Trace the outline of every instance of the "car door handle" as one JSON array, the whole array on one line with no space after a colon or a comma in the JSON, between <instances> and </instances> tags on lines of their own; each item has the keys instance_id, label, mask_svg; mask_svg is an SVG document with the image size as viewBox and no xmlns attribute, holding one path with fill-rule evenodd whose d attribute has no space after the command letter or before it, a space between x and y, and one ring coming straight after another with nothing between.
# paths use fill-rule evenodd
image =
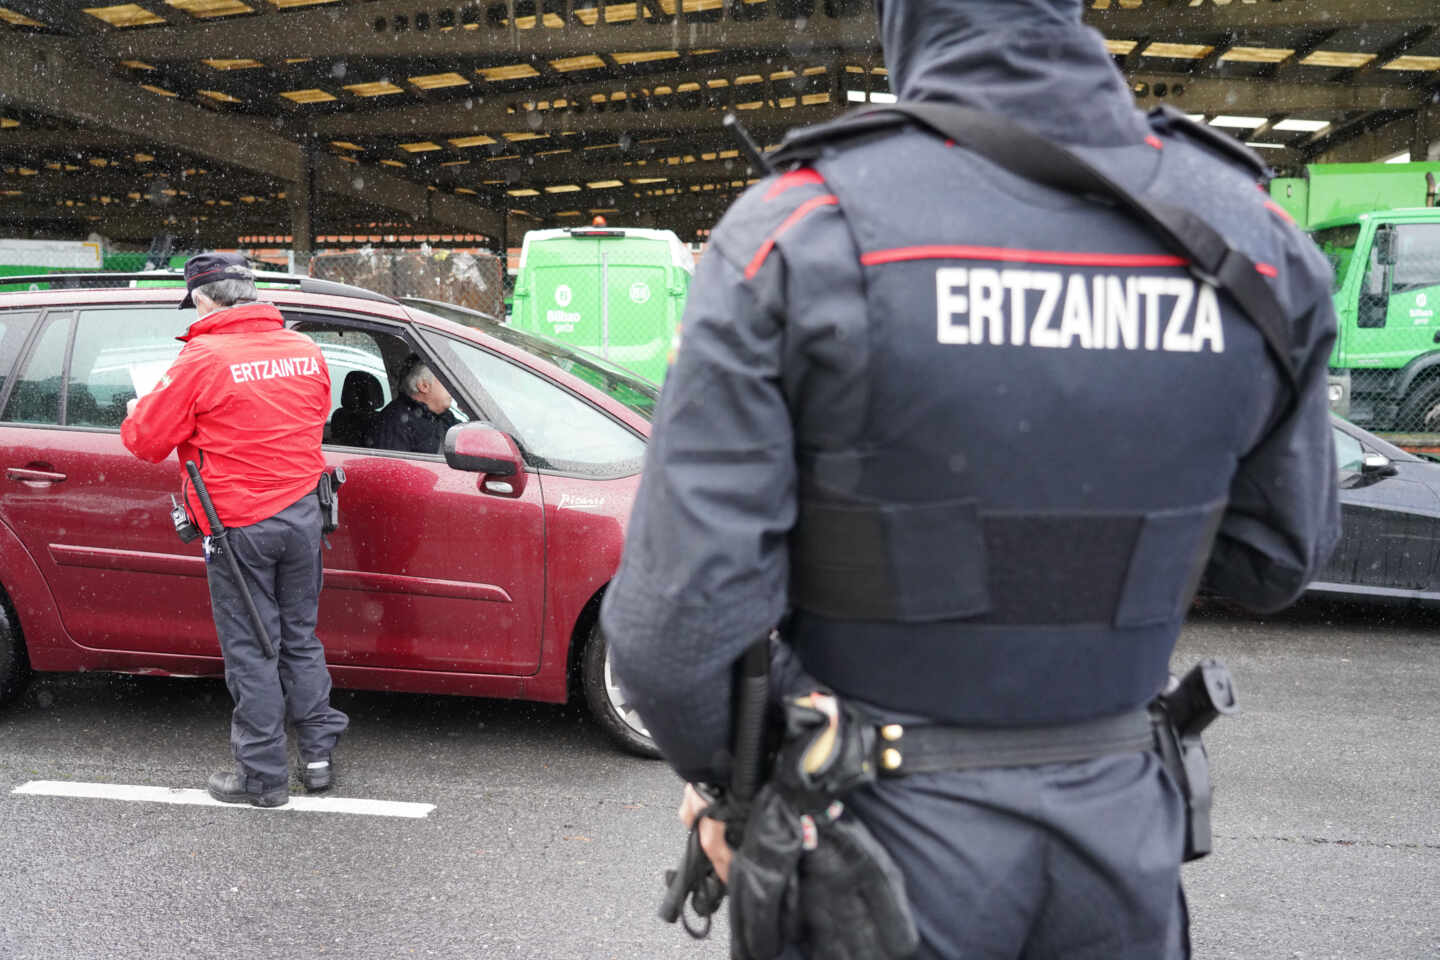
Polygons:
<instances>
[{"instance_id":1,"label":"car door handle","mask_svg":"<svg viewBox=\"0 0 1440 960\"><path fill-rule=\"evenodd\" d=\"M6 469L6 477L10 480L28 483L54 483L63 481L67 478L66 474L51 471L12 467Z\"/></svg>"}]
</instances>

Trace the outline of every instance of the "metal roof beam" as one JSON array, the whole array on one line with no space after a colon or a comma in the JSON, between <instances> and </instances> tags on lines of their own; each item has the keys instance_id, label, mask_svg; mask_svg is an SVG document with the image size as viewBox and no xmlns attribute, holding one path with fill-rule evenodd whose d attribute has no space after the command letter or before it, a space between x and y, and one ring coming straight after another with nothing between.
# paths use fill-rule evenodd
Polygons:
<instances>
[{"instance_id":1,"label":"metal roof beam","mask_svg":"<svg viewBox=\"0 0 1440 960\"><path fill-rule=\"evenodd\" d=\"M640 52L660 50L824 48L843 50L878 50L875 17L869 12L841 19L818 12L808 19L788 20L697 21L601 23L589 27L574 21L557 28L541 26L521 30L481 21L476 29L438 28L438 11L462 7L458 2L433 2L418 8L417 0L378 0L366 4L331 7L179 27L163 31L118 31L105 36L104 53L107 58L158 60L243 57L265 60L299 56L322 57L426 57L511 55L520 60L532 52L549 59L605 52ZM416 29L419 12L429 13L430 28Z\"/></svg>"},{"instance_id":2,"label":"metal roof beam","mask_svg":"<svg viewBox=\"0 0 1440 960\"><path fill-rule=\"evenodd\" d=\"M1113 0L1109 9L1086 9L1085 21L1113 38L1147 33L1179 40L1231 30L1255 32L1354 26L1425 25L1435 21L1434 0L1387 0L1378 4L1372 0L1304 0L1300 2L1227 3L1223 6L1208 4L1204 6L1161 6L1152 0L1137 7L1122 7Z\"/></svg>"},{"instance_id":3,"label":"metal roof beam","mask_svg":"<svg viewBox=\"0 0 1440 960\"><path fill-rule=\"evenodd\" d=\"M693 131L720 127L723 111L720 107L680 107L651 102L648 109L562 110L512 112L508 103L476 104L471 110L452 105L426 105L358 113L335 114L314 120L313 131L322 138L378 136L457 137L483 134L499 138L505 134L557 134L570 131L618 134L632 132L653 137L669 131ZM814 105L737 111L747 125L799 126L834 118L850 105L829 103Z\"/></svg>"},{"instance_id":4,"label":"metal roof beam","mask_svg":"<svg viewBox=\"0 0 1440 960\"><path fill-rule=\"evenodd\" d=\"M1306 161L1311 163L1372 162L1392 156L1408 149L1414 155L1420 152L1422 160L1430 152L1440 135L1440 108L1430 107L1377 128L1366 130L1356 130L1348 139L1327 141L1317 145L1319 149L1311 152ZM1351 131L1341 131L1342 138Z\"/></svg>"},{"instance_id":5,"label":"metal roof beam","mask_svg":"<svg viewBox=\"0 0 1440 960\"><path fill-rule=\"evenodd\" d=\"M528 29L480 20L475 29L462 29L465 4L450 0L377 0L364 4L332 6L148 31L114 31L104 35L104 54L111 59L139 58L150 60L250 57L265 60L296 56L397 57L514 54L555 58L593 53L715 48L770 49L803 47L869 51L879 48L874 14L864 7L857 16L837 18L818 10L808 18L790 20L770 16L742 20L674 18L670 23L636 21L585 26L574 19L557 28L538 25ZM1160 6L1153 1L1140 7L1087 8L1085 21L1113 37L1163 35L1168 39L1184 40L1234 30L1257 32L1349 26L1426 25L1434 22L1434 0L1345 0L1193 6ZM441 28L446 12L455 27Z\"/></svg>"},{"instance_id":6,"label":"metal roof beam","mask_svg":"<svg viewBox=\"0 0 1440 960\"><path fill-rule=\"evenodd\" d=\"M292 183L308 175L304 147L273 132L268 126L147 93L139 99L131 85L112 83L109 75L85 66L86 60L75 45L28 36L20 44L10 37L0 38L0 104L9 104L104 130L114 131ZM314 190L387 205L414 217L430 211L427 187L375 169L357 177L355 167L332 157L318 156ZM495 229L473 228L497 236L500 220L485 208L459 200L441 205L439 210L465 224L488 223ZM36 74L43 74L44 83L36 83Z\"/></svg>"},{"instance_id":7,"label":"metal roof beam","mask_svg":"<svg viewBox=\"0 0 1440 960\"><path fill-rule=\"evenodd\" d=\"M34 36L23 37L0 36L0 102L104 130L125 132L144 140L286 180L295 180L304 168L301 147L250 121L213 112L142 90L91 67L82 46Z\"/></svg>"},{"instance_id":8,"label":"metal roof beam","mask_svg":"<svg viewBox=\"0 0 1440 960\"><path fill-rule=\"evenodd\" d=\"M1167 92L1163 98L1152 95L1136 98L1139 106L1148 107L1164 103L1193 114L1270 114L1278 103L1291 112L1400 109L1416 109L1428 98L1423 90L1396 86L1303 83L1278 81L1179 77L1175 75L1144 72L1129 77L1133 85L1144 81L1153 93L1158 84L1165 83Z\"/></svg>"}]
</instances>

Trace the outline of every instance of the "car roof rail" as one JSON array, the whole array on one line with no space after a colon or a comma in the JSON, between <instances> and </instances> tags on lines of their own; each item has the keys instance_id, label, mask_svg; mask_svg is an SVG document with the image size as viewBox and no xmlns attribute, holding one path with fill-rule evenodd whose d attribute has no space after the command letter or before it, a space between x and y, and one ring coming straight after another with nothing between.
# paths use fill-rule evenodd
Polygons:
<instances>
[{"instance_id":1,"label":"car roof rail","mask_svg":"<svg viewBox=\"0 0 1440 960\"><path fill-rule=\"evenodd\" d=\"M127 272L113 271L81 273L74 272L5 276L0 276L0 288L22 284L43 283L54 289L126 288L136 281L170 280L184 285L183 271L151 271ZM254 271L254 278L257 283L280 284L293 284L302 292L400 304L394 298L362 287L301 275L274 272Z\"/></svg>"}]
</instances>

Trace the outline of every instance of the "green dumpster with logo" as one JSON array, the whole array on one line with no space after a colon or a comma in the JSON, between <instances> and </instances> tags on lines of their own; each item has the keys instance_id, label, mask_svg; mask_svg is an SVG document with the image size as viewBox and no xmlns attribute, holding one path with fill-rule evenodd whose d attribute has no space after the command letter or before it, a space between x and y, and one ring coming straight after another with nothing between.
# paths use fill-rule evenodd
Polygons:
<instances>
[{"instance_id":1,"label":"green dumpster with logo","mask_svg":"<svg viewBox=\"0 0 1440 960\"><path fill-rule=\"evenodd\" d=\"M589 351L658 384L664 380L694 269L693 255L671 230L596 226L530 231L524 238L515 284L511 321L512 326Z\"/></svg>"}]
</instances>

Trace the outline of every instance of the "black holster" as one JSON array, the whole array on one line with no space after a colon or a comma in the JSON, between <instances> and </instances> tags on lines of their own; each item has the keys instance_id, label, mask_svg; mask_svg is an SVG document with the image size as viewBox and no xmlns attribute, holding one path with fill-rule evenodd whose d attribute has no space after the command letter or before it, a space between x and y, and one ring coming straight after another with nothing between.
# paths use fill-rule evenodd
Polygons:
<instances>
[{"instance_id":1,"label":"black holster","mask_svg":"<svg viewBox=\"0 0 1440 960\"><path fill-rule=\"evenodd\" d=\"M322 514L322 534L333 533L339 527L339 490L346 480L343 468L337 467L332 471L322 472L317 482L316 493Z\"/></svg>"},{"instance_id":2,"label":"black holster","mask_svg":"<svg viewBox=\"0 0 1440 960\"><path fill-rule=\"evenodd\" d=\"M806 943L812 955L891 960L909 956L919 943L901 871L864 825L847 811L840 797L873 779L874 726L842 701L834 737L828 735L829 717L798 698L784 704L786 730L771 777L756 796L730 871L731 960L769 960L780 955L788 943Z\"/></svg>"},{"instance_id":3,"label":"black holster","mask_svg":"<svg viewBox=\"0 0 1440 960\"><path fill-rule=\"evenodd\" d=\"M1220 715L1236 713L1238 703L1232 678L1224 664L1214 658L1206 658L1151 703L1150 709L1154 724L1156 748L1167 770L1181 791L1186 807L1186 827L1184 860L1188 862L1208 855L1212 850L1211 813L1212 791L1208 759L1200 734Z\"/></svg>"}]
</instances>

